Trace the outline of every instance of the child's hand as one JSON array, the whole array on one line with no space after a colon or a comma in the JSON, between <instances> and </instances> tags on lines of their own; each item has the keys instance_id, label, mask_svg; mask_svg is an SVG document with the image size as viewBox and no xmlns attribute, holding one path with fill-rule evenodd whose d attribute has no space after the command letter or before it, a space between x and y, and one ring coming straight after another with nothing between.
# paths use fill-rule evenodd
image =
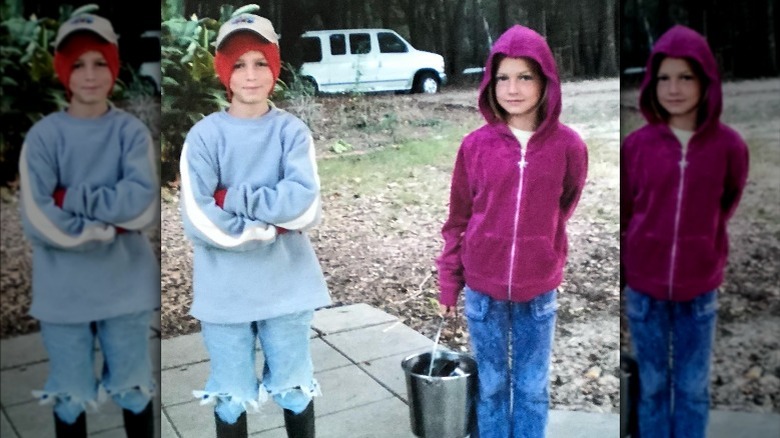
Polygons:
<instances>
[{"instance_id":1,"label":"child's hand","mask_svg":"<svg viewBox=\"0 0 780 438\"><path fill-rule=\"evenodd\" d=\"M440 316L447 318L452 318L457 316L457 307L455 306L447 306L443 304L440 304Z\"/></svg>"}]
</instances>

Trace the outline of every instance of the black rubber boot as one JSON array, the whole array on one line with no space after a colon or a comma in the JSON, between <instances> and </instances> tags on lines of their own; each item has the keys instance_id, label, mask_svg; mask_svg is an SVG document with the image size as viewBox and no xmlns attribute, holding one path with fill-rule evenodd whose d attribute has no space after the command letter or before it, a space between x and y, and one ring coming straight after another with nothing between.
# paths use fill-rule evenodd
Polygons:
<instances>
[{"instance_id":1,"label":"black rubber boot","mask_svg":"<svg viewBox=\"0 0 780 438\"><path fill-rule=\"evenodd\" d=\"M314 402L312 400L303 412L296 415L292 411L285 409L284 414L285 425L288 438L315 438L315 425Z\"/></svg>"},{"instance_id":2,"label":"black rubber boot","mask_svg":"<svg viewBox=\"0 0 780 438\"><path fill-rule=\"evenodd\" d=\"M244 412L240 415L235 423L231 424L224 422L215 411L216 433L217 438L247 438L248 434L246 412Z\"/></svg>"},{"instance_id":3,"label":"black rubber boot","mask_svg":"<svg viewBox=\"0 0 780 438\"><path fill-rule=\"evenodd\" d=\"M58 417L56 413L54 414L55 426L55 436L58 438L87 438L86 417L85 412L82 412L73 424L67 424Z\"/></svg>"},{"instance_id":4,"label":"black rubber boot","mask_svg":"<svg viewBox=\"0 0 780 438\"><path fill-rule=\"evenodd\" d=\"M138 414L133 413L131 410L123 409L123 413L124 427L128 438L154 438L154 427L153 404L151 400L144 409Z\"/></svg>"}]
</instances>

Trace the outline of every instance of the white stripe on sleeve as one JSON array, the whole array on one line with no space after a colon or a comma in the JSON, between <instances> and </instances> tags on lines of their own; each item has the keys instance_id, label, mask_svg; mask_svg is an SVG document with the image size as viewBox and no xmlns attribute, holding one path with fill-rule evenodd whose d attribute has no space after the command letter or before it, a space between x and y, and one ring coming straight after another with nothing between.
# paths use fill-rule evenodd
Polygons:
<instances>
[{"instance_id":1,"label":"white stripe on sleeve","mask_svg":"<svg viewBox=\"0 0 780 438\"><path fill-rule=\"evenodd\" d=\"M321 199L319 192L320 188L320 182L317 167L313 137L309 135L309 150L308 154L314 174L315 186L318 193L316 197L306 211L298 217L283 223L277 224L279 227L294 230L303 228L311 224L317 219L318 213L320 207Z\"/></svg>"},{"instance_id":2,"label":"white stripe on sleeve","mask_svg":"<svg viewBox=\"0 0 780 438\"><path fill-rule=\"evenodd\" d=\"M30 222L38 232L59 246L67 248L81 245L89 241L95 240L102 241L111 241L115 236L115 227L105 224L85 227L80 235L74 236L65 233L46 216L37 204L34 199L28 165L26 155L27 144L24 142L20 156L20 167L22 208Z\"/></svg>"},{"instance_id":3,"label":"white stripe on sleeve","mask_svg":"<svg viewBox=\"0 0 780 438\"><path fill-rule=\"evenodd\" d=\"M230 248L238 246L252 240L270 240L276 237L276 227L268 225L256 225L245 228L240 236L235 237L228 234L223 231L215 224L207 216L199 207L195 199L191 177L187 157L188 145L185 143L182 151L180 163L181 183L184 205L183 211L187 216L196 229L216 244L226 248Z\"/></svg>"},{"instance_id":4,"label":"white stripe on sleeve","mask_svg":"<svg viewBox=\"0 0 780 438\"><path fill-rule=\"evenodd\" d=\"M123 228L134 230L142 229L147 226L154 224L159 216L159 212L160 194L158 190L149 206L138 217L116 225ZM147 155L150 167L154 176L154 181L157 185L157 176L155 154L152 145L152 139L150 134L147 134Z\"/></svg>"}]
</instances>

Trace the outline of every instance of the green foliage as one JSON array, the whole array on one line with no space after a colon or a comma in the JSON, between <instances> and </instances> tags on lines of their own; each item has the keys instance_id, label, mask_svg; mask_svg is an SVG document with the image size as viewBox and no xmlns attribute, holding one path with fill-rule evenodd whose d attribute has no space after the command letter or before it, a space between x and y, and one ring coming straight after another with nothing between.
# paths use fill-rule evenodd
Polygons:
<instances>
[{"instance_id":1,"label":"green foliage","mask_svg":"<svg viewBox=\"0 0 780 438\"><path fill-rule=\"evenodd\" d=\"M160 105L154 84L147 78L142 78L133 68L121 67L127 71L130 80L127 84L118 78L114 88L113 97L115 102L125 110L139 118L149 129L154 139L159 139L160 133Z\"/></svg>"},{"instance_id":2,"label":"green foliage","mask_svg":"<svg viewBox=\"0 0 780 438\"><path fill-rule=\"evenodd\" d=\"M341 139L338 140L338 141L334 143L331 147L331 151L337 154L342 154L350 151L353 150L353 146L347 142Z\"/></svg>"},{"instance_id":3,"label":"green foliage","mask_svg":"<svg viewBox=\"0 0 780 438\"><path fill-rule=\"evenodd\" d=\"M280 79L277 83L272 97L287 101L286 109L301 119L307 126L311 126L322 117L322 104L315 99L316 90L314 84L309 80L300 76L299 72L289 63L283 63L282 68L287 74L281 76L289 78L286 82Z\"/></svg>"},{"instance_id":4,"label":"green foliage","mask_svg":"<svg viewBox=\"0 0 780 438\"><path fill-rule=\"evenodd\" d=\"M0 134L0 162L9 167L14 166L18 159L24 137L31 126L46 114L63 107L67 104L63 90L54 76L53 63L53 42L60 22L51 18L31 16L27 19L20 17L17 10L13 15L9 13L0 24L0 90L0 111L3 115L4 128ZM69 14L73 9L62 5L60 15ZM3 12L12 12L13 8L7 7Z\"/></svg>"},{"instance_id":5,"label":"green foliage","mask_svg":"<svg viewBox=\"0 0 780 438\"><path fill-rule=\"evenodd\" d=\"M219 20L210 17L198 18L194 13L188 20L176 12L184 10L174 1L166 1L165 12L172 15L162 23L161 49L162 53L161 67L162 73L162 124L166 129L161 133L162 159L168 161L177 161L181 152L186 135L192 125L208 114L228 106L225 89L216 76L214 66L215 41L220 25L236 15L258 11L259 6L252 4L236 9L231 5L222 5Z\"/></svg>"}]
</instances>

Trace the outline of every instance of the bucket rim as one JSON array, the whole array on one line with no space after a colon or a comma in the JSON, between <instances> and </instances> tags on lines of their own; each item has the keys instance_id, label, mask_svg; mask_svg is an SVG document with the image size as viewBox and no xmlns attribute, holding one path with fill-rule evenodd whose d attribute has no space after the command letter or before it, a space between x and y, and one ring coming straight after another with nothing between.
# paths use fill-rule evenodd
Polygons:
<instances>
[{"instance_id":1,"label":"bucket rim","mask_svg":"<svg viewBox=\"0 0 780 438\"><path fill-rule=\"evenodd\" d=\"M401 367L407 375L431 381L448 381L461 379L471 377L477 375L476 360L469 353L447 350L440 353L451 354L468 359L473 362L474 370L469 372L464 371L464 374L455 376L430 376L427 374L421 374L413 372L405 365L411 360L426 354L431 354L431 352L429 351L413 353L405 357L401 362Z\"/></svg>"}]
</instances>

